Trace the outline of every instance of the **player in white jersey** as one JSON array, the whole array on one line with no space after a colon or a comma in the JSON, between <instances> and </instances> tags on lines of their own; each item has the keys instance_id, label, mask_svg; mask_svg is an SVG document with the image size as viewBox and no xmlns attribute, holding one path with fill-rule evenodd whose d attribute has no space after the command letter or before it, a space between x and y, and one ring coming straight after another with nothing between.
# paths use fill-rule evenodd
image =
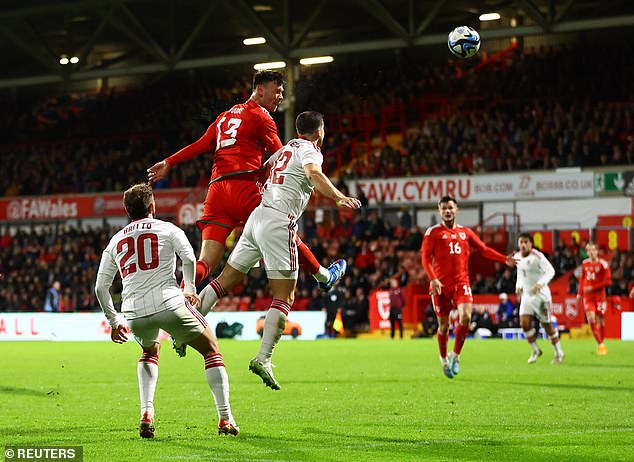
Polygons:
<instances>
[{"instance_id":1,"label":"player in white jersey","mask_svg":"<svg viewBox=\"0 0 634 462\"><path fill-rule=\"evenodd\" d=\"M183 231L170 223L155 219L155 203L151 187L146 184L137 184L124 192L124 206L132 222L114 235L103 252L97 276L95 291L100 305L111 327L111 340L116 343L125 343L130 329L143 350L138 366L138 376L141 404L141 419L139 431L141 437L150 438L154 436L154 395L158 377L159 329L163 329L179 340L190 345L204 356L207 381L215 402L219 418L218 433L237 435L239 431L231 412L229 397L229 381L217 342L204 318L194 307L200 303L194 284L195 254ZM122 311L128 326L117 316L109 289L118 270L123 281ZM181 258L184 282L184 294L178 285L174 274L176 266L176 254Z\"/></svg>"},{"instance_id":2,"label":"player in white jersey","mask_svg":"<svg viewBox=\"0 0 634 462\"><path fill-rule=\"evenodd\" d=\"M299 114L296 120L296 127L299 137L290 141L266 162L271 167L261 204L250 214L239 240L220 276L201 292L201 312L206 313L214 306L220 296L226 295L226 287L234 287L255 264L263 259L273 298L272 304L266 315L261 346L258 355L250 362L249 369L261 378L267 386L275 390L280 389L279 383L275 380L271 368L271 358L273 351L283 332L288 314L294 301L294 294L298 272L297 247L295 237L297 230L297 220L304 212L314 188L336 202L337 206L358 209L361 205L357 198L347 197L336 188L322 171L323 157L319 149L325 135L323 117L320 113L309 111Z\"/></svg>"},{"instance_id":3,"label":"player in white jersey","mask_svg":"<svg viewBox=\"0 0 634 462\"><path fill-rule=\"evenodd\" d=\"M544 254L533 248L533 240L531 235L527 233L521 233L518 239L519 251L513 256L517 261L516 295L521 298L519 314L521 326L532 349L532 353L528 360L529 364L535 362L543 353L536 344L537 332L535 328L534 319L539 321L548 335L554 350L553 364L560 364L564 357L557 330L553 327L550 318L551 314L552 298L548 284L555 274L555 270Z\"/></svg>"}]
</instances>

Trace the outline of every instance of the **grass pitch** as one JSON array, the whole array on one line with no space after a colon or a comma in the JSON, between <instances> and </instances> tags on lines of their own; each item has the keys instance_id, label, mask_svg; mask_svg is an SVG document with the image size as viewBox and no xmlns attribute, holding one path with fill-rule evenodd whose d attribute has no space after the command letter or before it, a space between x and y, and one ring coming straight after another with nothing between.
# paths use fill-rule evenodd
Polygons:
<instances>
[{"instance_id":1,"label":"grass pitch","mask_svg":"<svg viewBox=\"0 0 634 462\"><path fill-rule=\"evenodd\" d=\"M140 440L137 431L139 412L136 365L141 350L133 341L123 346L107 343L0 343L0 442L4 445L83 445L85 461L178 461L201 460L224 461L451 461L455 460L634 461L634 343L608 341L610 352L606 357L597 356L592 340L562 340L566 355L563 365L551 366L552 348L544 341L539 341L545 354L534 366L526 363L530 350L524 341L468 340L462 355L462 373L451 381L442 375L435 340L338 340L308 341L282 340L274 355L276 377L283 389L274 393L246 368L260 345L256 342L220 341L230 378L232 407L242 433L237 437L221 437L216 434L217 416L205 378L202 358L191 349L185 359L178 359L167 344L163 345L155 404L157 416L155 440Z\"/></svg>"}]
</instances>

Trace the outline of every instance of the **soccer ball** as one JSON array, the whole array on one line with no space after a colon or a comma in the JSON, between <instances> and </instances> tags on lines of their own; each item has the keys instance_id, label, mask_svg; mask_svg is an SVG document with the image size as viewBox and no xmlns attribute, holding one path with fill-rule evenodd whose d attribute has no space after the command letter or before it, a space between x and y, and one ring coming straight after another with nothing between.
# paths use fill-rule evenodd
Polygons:
<instances>
[{"instance_id":1,"label":"soccer ball","mask_svg":"<svg viewBox=\"0 0 634 462\"><path fill-rule=\"evenodd\" d=\"M448 47L452 54L457 57L466 59L472 57L478 52L480 45L480 36L476 30L467 26L459 26L449 33L448 38Z\"/></svg>"}]
</instances>

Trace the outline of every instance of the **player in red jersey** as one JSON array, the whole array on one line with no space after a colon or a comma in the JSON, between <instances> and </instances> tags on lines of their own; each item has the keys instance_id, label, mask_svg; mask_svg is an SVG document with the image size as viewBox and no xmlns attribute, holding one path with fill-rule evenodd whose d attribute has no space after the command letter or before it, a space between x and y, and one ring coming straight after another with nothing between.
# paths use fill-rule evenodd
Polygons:
<instances>
[{"instance_id":1,"label":"player in red jersey","mask_svg":"<svg viewBox=\"0 0 634 462\"><path fill-rule=\"evenodd\" d=\"M471 320L473 298L470 286L468 264L471 245L481 251L482 255L490 259L505 263L510 266L515 266L515 260L510 256L505 256L485 245L471 229L455 223L458 209L457 201L453 197L445 196L437 204L443 223L428 228L424 236L421 252L423 266L430 280L430 294L439 325L437 336L443 373L450 379L459 373L459 356L468 333ZM455 339L453 351L448 357L447 348L449 329L449 312L456 307L459 313L459 322L455 332Z\"/></svg>"},{"instance_id":2,"label":"player in red jersey","mask_svg":"<svg viewBox=\"0 0 634 462\"><path fill-rule=\"evenodd\" d=\"M236 226L246 221L251 213L261 202L262 194L258 181L262 177L264 152L272 154L283 146L278 136L276 124L269 113L276 111L283 98L283 75L275 71L262 71L255 73L253 81L253 93L247 102L236 105L219 115L201 138L148 169L149 182L153 183L166 176L172 167L202 153L211 152L213 156L212 175L202 217L197 223L202 232L203 241L199 260L196 266L196 282L197 286L219 264L224 253L226 239ZM299 263L315 277L322 289L327 290L340 280L345 272L346 260L338 260L327 268L322 267L305 244L298 237Z\"/></svg>"},{"instance_id":3,"label":"player in red jersey","mask_svg":"<svg viewBox=\"0 0 634 462\"><path fill-rule=\"evenodd\" d=\"M582 301L588 323L598 344L597 354L602 355L607 355L608 350L603 342L604 338L604 318L607 308L607 301L605 288L611 284L611 271L608 263L603 259L599 258L597 244L590 242L585 246L589 257L582 262L582 270L580 278L577 299Z\"/></svg>"}]
</instances>

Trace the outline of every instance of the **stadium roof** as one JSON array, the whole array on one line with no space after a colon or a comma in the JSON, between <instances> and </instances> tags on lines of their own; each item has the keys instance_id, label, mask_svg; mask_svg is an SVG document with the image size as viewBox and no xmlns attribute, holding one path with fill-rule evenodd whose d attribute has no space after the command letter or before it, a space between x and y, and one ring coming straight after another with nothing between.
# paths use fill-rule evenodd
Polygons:
<instances>
[{"instance_id":1,"label":"stadium roof","mask_svg":"<svg viewBox=\"0 0 634 462\"><path fill-rule=\"evenodd\" d=\"M138 74L162 73L168 71L296 59L306 57L402 48L445 43L448 30L458 25L469 25L480 29L483 39L634 26L634 3L630 0L490 0L482 1L458 0L97 0L28 0L3 0L0 9L0 48L3 64L0 68L0 88ZM480 13L500 12L502 19L481 25L478 18ZM248 47L243 44L243 38L263 36L267 44ZM77 64L60 65L62 56L80 58Z\"/></svg>"}]
</instances>

